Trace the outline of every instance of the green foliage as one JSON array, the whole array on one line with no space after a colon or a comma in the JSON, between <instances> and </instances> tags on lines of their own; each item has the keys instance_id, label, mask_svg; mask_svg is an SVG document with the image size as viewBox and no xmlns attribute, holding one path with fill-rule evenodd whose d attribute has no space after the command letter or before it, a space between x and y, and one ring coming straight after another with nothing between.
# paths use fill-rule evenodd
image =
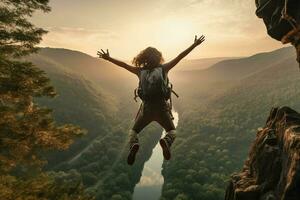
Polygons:
<instances>
[{"instance_id":1,"label":"green foliage","mask_svg":"<svg viewBox=\"0 0 300 200\"><path fill-rule=\"evenodd\" d=\"M188 197L184 194L178 194L175 199L176 200L188 200Z\"/></svg>"},{"instance_id":2,"label":"green foliage","mask_svg":"<svg viewBox=\"0 0 300 200\"><path fill-rule=\"evenodd\" d=\"M183 88L185 93L177 91L185 97L179 99L181 103L176 102L176 106L180 111L180 118L178 132L178 136L174 145L173 157L171 161L165 163L163 173L165 180L162 199L166 200L173 199L222 199L227 179L232 172L240 169L247 153L249 145L255 135L255 129L263 125L271 105L282 105L286 104L296 107L300 107L296 100L300 96L298 91L299 85L297 67L292 65L288 58L277 57L276 62L284 62L274 68L255 66L259 73L252 72L238 81L218 82L218 80L212 84L202 84L194 90L199 77L192 79L190 74L188 75L189 81L192 85L185 87L176 82L176 88ZM83 55L65 50L49 49L44 49L32 59L39 66L46 70L58 91L61 95L53 101L39 98L38 103L49 106L55 109L55 117L60 123L75 122L89 131L93 137L85 137L79 142L71 147L71 151L64 157L56 152L51 157L54 169L68 172L71 169L76 169L81 175L88 192L95 195L98 200L116 198L131 199L133 190L140 177L144 162L148 160L161 132L161 128L151 127L141 133L141 148L138 154L137 161L133 167L128 167L125 160L129 149L125 146L130 121L136 107L132 102L132 94L125 84L114 83L117 77L121 83L124 77L114 74L113 81L109 82L102 76L111 75L111 71L106 71L104 66L95 62L100 70L92 73L97 77L99 82L87 76L88 81L75 75L74 71L84 70L89 71L93 59L89 58L91 62L80 62ZM123 103L117 104L108 97L107 91L117 94L116 98ZM253 62L246 66L250 67L257 60L253 58ZM275 60L269 58L268 66ZM115 118L107 117L111 112ZM242 70L245 75L249 68ZM100 90L93 90L100 85ZM266 63L261 56L262 63ZM241 62L238 66L245 66ZM290 66L287 68L280 68L283 66ZM95 86L92 82L100 84Z\"/></svg>"},{"instance_id":3,"label":"green foliage","mask_svg":"<svg viewBox=\"0 0 300 200\"><path fill-rule=\"evenodd\" d=\"M1 34L0 43L0 55L7 57L17 57L27 55L36 51L35 45L39 44L42 38L42 35L46 33L46 31L40 28L36 27L28 21L28 17L31 17L34 11L39 10L46 12L50 11L50 7L48 5L48 0L2 0L0 8L0 30Z\"/></svg>"},{"instance_id":4,"label":"green foliage","mask_svg":"<svg viewBox=\"0 0 300 200\"><path fill-rule=\"evenodd\" d=\"M95 195L97 200L102 200L114 198L118 199L120 196L124 199L130 200L132 197L132 193L135 186L139 180L145 161L149 159L152 150L160 136L161 130L158 126L149 126L141 135L141 148L137 156L136 162L133 167L127 165L126 159L129 149L127 142L128 127L122 127L103 137L96 138L79 156L65 163L58 168L62 170L75 169L82 175L84 185L88 187L88 192Z\"/></svg>"},{"instance_id":5,"label":"green foliage","mask_svg":"<svg viewBox=\"0 0 300 200\"><path fill-rule=\"evenodd\" d=\"M66 173L62 172L56 173L52 172L48 173L41 173L37 176L28 178L22 178L8 175L0 176L1 181L0 186L0 199L13 200L17 199L24 200L29 200L27 199L36 200L47 200L51 199L60 200L68 200L66 199L75 200L93 200L94 198L84 193L84 189L81 183L80 175L74 171L69 172L71 173Z\"/></svg>"},{"instance_id":6,"label":"green foliage","mask_svg":"<svg viewBox=\"0 0 300 200\"><path fill-rule=\"evenodd\" d=\"M254 139L257 128L263 127L272 106L282 106L287 105L300 110L299 97L300 99L300 77L296 62L291 54L278 54L278 51L267 56L266 59L278 59L276 63L267 66L269 67L261 66L262 70L256 73L250 74L237 82L227 84L231 87L223 88L224 92L217 92L219 84L215 84L216 90L212 87L208 86L212 90L206 94L212 97L207 97L206 101L201 101L200 94L194 93L194 99L199 100L191 106L179 104L182 109L177 134L178 135L173 147L173 159L169 162L164 162L163 169L163 174L165 182L163 188L162 199L170 200L183 196L189 199L216 200L224 199L224 193L230 174L241 169L244 161L247 157L248 151L251 143ZM239 63L242 68L244 63Z\"/></svg>"},{"instance_id":7,"label":"green foliage","mask_svg":"<svg viewBox=\"0 0 300 200\"><path fill-rule=\"evenodd\" d=\"M55 119L61 123L66 123L73 122L88 130L89 134L85 137L81 138L66 151L62 152L54 152L47 156L49 162L47 169L67 172L71 169L75 169L81 174L84 186L86 187L89 194L95 194L97 199L111 199L113 195L120 195L125 199L131 199L133 190L140 177L144 162L149 159L153 148L158 140L162 131L158 126L151 126L143 131L141 135L141 147L134 167L128 166L126 160L129 149L127 142L128 131L133 118L137 109L138 104L133 103L132 94L121 85L117 86L118 90L124 90L123 92L126 96L112 89L106 89L111 86L110 82L105 82L101 84L95 84L103 73L97 74L97 80L78 74L78 71L84 69L88 71L90 65L96 59L78 52L59 49L46 49L42 49L38 53L28 58L38 66L46 71L56 89L60 95L51 101L45 98L38 99L39 104L53 108ZM102 72L103 68L100 62L96 67ZM117 98L122 104L115 103ZM117 94L114 98L110 92ZM79 58L83 59L79 59L75 64L74 61ZM108 69L115 69L113 66Z\"/></svg>"},{"instance_id":8,"label":"green foliage","mask_svg":"<svg viewBox=\"0 0 300 200\"><path fill-rule=\"evenodd\" d=\"M51 110L40 106L34 102L34 98L41 97L51 97L55 96L54 88L50 84L50 80L46 77L44 72L31 64L33 63L17 60L22 56L27 55L37 50L35 45L39 43L43 35L46 31L36 27L28 21L34 11L39 10L46 12L50 10L48 4L48 0L2 0L0 6L0 174L1 182L0 187L1 199L77 199L79 200L89 198L83 194L83 189L79 180L77 186L71 186L70 183L58 183L53 173L51 174L46 174L41 171L41 168L46 161L43 156L46 151L53 150L65 150L72 144L74 138L82 135L84 131L75 125L67 124L58 126L53 119Z\"/></svg>"},{"instance_id":9,"label":"green foliage","mask_svg":"<svg viewBox=\"0 0 300 200\"><path fill-rule=\"evenodd\" d=\"M34 45L38 43L41 39L42 32L36 33L36 28L25 18L31 15L33 11L39 9L45 11L49 10L47 5L47 1L5 1L0 8L4 13L1 19L1 30L2 32L0 40L1 45L0 76L0 89L1 105L0 109L1 119L0 123L1 129L1 149L7 149L0 153L1 171L11 170L19 164L40 164L40 155L37 151L44 149L66 149L72 142L72 138L82 134L82 131L77 127L70 125L60 126L56 126L51 116L51 111L46 108L42 108L33 102L33 97L39 97L44 96L53 97L55 94L54 90L44 72L33 66L31 63L12 60L13 57L28 54L35 50ZM4 11L9 12L9 15Z\"/></svg>"}]
</instances>

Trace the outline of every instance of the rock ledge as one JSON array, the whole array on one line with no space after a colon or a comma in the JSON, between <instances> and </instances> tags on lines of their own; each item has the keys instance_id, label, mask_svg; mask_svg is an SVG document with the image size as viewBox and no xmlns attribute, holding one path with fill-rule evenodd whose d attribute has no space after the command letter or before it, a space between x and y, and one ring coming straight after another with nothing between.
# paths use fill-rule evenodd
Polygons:
<instances>
[{"instance_id":1,"label":"rock ledge","mask_svg":"<svg viewBox=\"0 0 300 200\"><path fill-rule=\"evenodd\" d=\"M283 107L281 108L273 108L267 121L265 128L258 130L256 138L250 150L249 156L244 165L241 173L231 175L231 180L226 191L225 200L300 200L300 114L288 107Z\"/></svg>"}]
</instances>

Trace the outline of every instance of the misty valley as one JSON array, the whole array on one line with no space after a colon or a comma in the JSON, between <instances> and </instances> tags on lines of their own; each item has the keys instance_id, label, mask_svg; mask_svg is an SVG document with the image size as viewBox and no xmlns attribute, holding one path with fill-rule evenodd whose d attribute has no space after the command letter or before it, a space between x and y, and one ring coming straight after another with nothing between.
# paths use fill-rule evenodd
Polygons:
<instances>
[{"instance_id":1,"label":"misty valley","mask_svg":"<svg viewBox=\"0 0 300 200\"><path fill-rule=\"evenodd\" d=\"M179 114L180 118L177 130L177 137L172 150L174 156L171 161L164 161L162 165L163 186L160 199L223 199L229 176L234 172L240 170L247 155L249 147L255 137L256 130L264 124L272 105L276 106L289 105L296 109L300 107L298 100L300 94L298 90L300 79L292 48L288 47L271 52L257 54L249 57L233 59L225 59L202 69L189 68L188 62L184 61L178 69L170 73L170 79L180 96L178 99L174 98L174 105ZM62 49L41 48L38 54L30 56L29 60L39 67L46 71L57 91L59 96L52 100L42 99L36 99L40 104L45 105L53 109L56 120L61 123L75 123L88 130L88 134L77 141L66 152L51 152L48 156L49 164L45 167L49 170L69 172L75 170L81 177L84 185L89 193L96 195L96 199L131 199L135 188L141 179L145 164L151 158L152 152L161 136L162 129L154 123L140 134L141 140L141 149L138 153L136 163L131 167L127 166L126 159L128 149L127 142L128 133L139 105L133 101L133 91L137 84L137 79L123 70L115 67L108 63L79 52ZM201 64L202 59L192 61ZM151 200L151 189L147 195Z\"/></svg>"}]
</instances>

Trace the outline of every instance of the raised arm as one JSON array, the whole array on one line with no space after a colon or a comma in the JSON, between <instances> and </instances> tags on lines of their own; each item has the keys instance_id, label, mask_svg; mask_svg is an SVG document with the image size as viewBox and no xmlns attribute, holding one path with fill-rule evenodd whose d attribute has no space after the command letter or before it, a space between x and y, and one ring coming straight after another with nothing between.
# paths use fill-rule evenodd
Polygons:
<instances>
[{"instance_id":1,"label":"raised arm","mask_svg":"<svg viewBox=\"0 0 300 200\"><path fill-rule=\"evenodd\" d=\"M111 62L112 63L129 71L137 75L138 75L138 71L139 71L137 67L132 67L134 66L129 65L124 62L118 60L110 57L110 55L108 49L107 49L106 53L105 51L101 49L101 53L99 50L97 53L98 57L104 59Z\"/></svg>"},{"instance_id":2,"label":"raised arm","mask_svg":"<svg viewBox=\"0 0 300 200\"><path fill-rule=\"evenodd\" d=\"M170 70L180 61L192 51L192 50L203 42L205 41L205 36L203 36L203 35L199 38L198 39L196 34L194 41L194 43L184 51L181 53L175 58L169 62L163 65L165 69L166 73L167 72Z\"/></svg>"}]
</instances>

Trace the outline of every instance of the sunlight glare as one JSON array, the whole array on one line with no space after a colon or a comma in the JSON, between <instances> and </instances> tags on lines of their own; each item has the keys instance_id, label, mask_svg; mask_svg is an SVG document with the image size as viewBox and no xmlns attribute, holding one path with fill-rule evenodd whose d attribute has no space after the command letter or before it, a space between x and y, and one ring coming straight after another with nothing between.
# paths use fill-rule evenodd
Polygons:
<instances>
[{"instance_id":1,"label":"sunlight glare","mask_svg":"<svg viewBox=\"0 0 300 200\"><path fill-rule=\"evenodd\" d=\"M166 19L159 22L159 28L157 33L156 31L156 39L159 43L159 44L164 46L169 45L180 45L187 42L191 40L194 34L192 24L186 21L178 19L172 19L168 18L170 19Z\"/></svg>"}]
</instances>

